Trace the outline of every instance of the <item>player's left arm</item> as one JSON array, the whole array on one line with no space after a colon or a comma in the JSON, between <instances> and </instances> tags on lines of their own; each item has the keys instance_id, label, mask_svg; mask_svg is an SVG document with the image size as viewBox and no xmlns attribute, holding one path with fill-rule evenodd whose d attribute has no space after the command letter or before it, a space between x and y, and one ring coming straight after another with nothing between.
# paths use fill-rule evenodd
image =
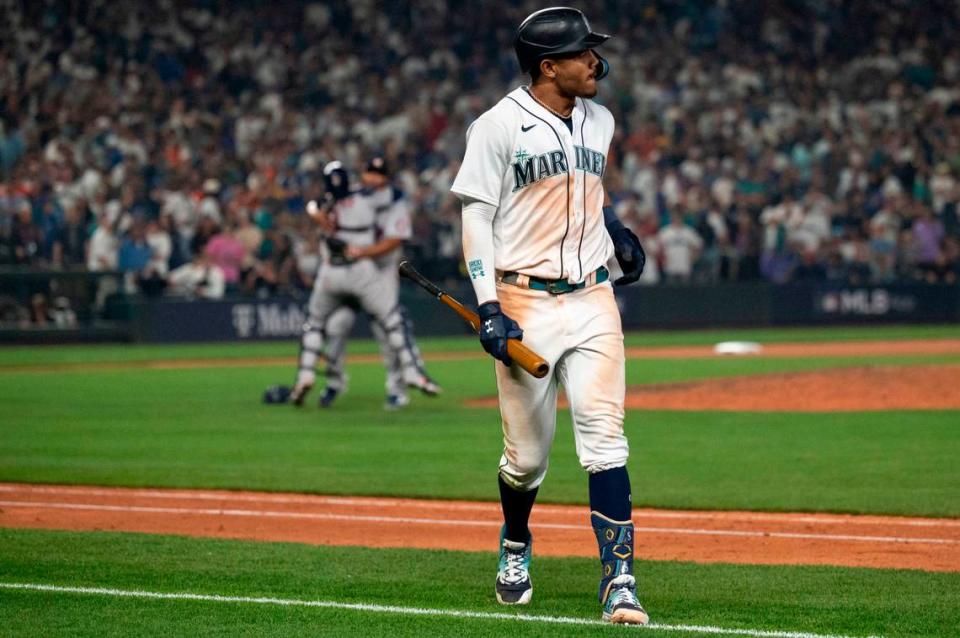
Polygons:
<instances>
[{"instance_id":1,"label":"player's left arm","mask_svg":"<svg viewBox=\"0 0 960 638\"><path fill-rule=\"evenodd\" d=\"M637 281L641 276L646 260L646 256L638 237L620 221L615 212L608 192L604 188L604 195L603 214L605 227L613 242L615 250L615 256L624 274L613 283L617 286L626 285Z\"/></svg>"}]
</instances>

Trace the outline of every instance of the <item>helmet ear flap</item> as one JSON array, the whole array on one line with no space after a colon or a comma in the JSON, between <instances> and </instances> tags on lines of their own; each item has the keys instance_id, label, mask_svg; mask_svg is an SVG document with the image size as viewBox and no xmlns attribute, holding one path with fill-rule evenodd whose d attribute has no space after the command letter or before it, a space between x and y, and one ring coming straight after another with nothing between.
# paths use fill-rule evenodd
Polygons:
<instances>
[{"instance_id":1,"label":"helmet ear flap","mask_svg":"<svg viewBox=\"0 0 960 638\"><path fill-rule=\"evenodd\" d=\"M602 79L608 75L610 68L610 66L607 60L594 50L593 53L598 59L598 68L595 75L595 79L598 81Z\"/></svg>"}]
</instances>

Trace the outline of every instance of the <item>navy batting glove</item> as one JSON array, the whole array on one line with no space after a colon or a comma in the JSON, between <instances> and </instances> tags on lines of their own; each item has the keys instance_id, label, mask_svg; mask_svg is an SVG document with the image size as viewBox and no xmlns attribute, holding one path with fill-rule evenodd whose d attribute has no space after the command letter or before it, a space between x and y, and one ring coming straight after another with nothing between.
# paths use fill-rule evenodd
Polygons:
<instances>
[{"instance_id":1,"label":"navy batting glove","mask_svg":"<svg viewBox=\"0 0 960 638\"><path fill-rule=\"evenodd\" d=\"M638 280L642 273L646 259L642 246L636 235L619 220L612 206L604 206L602 210L606 230L611 238L615 249L615 256L624 275L614 282L615 286L627 285Z\"/></svg>"},{"instance_id":2,"label":"navy batting glove","mask_svg":"<svg viewBox=\"0 0 960 638\"><path fill-rule=\"evenodd\" d=\"M645 266L646 256L638 237L628 228L622 226L611 235L614 245L616 258L624 275L614 282L615 287L625 285L638 281Z\"/></svg>"},{"instance_id":3,"label":"navy batting glove","mask_svg":"<svg viewBox=\"0 0 960 638\"><path fill-rule=\"evenodd\" d=\"M503 314L499 302L488 302L479 306L478 311L480 319L479 337L481 344L485 351L508 366L512 363L507 351L507 339L522 339L523 333L516 321Z\"/></svg>"}]
</instances>

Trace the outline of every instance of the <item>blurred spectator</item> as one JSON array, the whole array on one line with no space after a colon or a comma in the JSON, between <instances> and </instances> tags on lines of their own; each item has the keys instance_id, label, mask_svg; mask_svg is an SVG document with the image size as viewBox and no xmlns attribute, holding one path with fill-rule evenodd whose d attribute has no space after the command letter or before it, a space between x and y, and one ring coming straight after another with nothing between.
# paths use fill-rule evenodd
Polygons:
<instances>
[{"instance_id":1,"label":"blurred spectator","mask_svg":"<svg viewBox=\"0 0 960 638\"><path fill-rule=\"evenodd\" d=\"M678 212L672 212L670 224L660 230L657 237L661 252L662 272L666 283L688 283L692 274L693 266L703 245L703 241L695 230L684 224L682 215Z\"/></svg>"},{"instance_id":2,"label":"blurred spectator","mask_svg":"<svg viewBox=\"0 0 960 638\"><path fill-rule=\"evenodd\" d=\"M639 226L638 235L647 258L644 269L638 282L642 285L654 285L659 283L661 278L659 257L663 251L657 233L657 225L655 220L651 217L647 217L645 221Z\"/></svg>"},{"instance_id":3,"label":"blurred spectator","mask_svg":"<svg viewBox=\"0 0 960 638\"><path fill-rule=\"evenodd\" d=\"M819 259L817 252L808 247L801 250L800 261L793 270L793 280L800 282L818 282L825 281L827 277L827 269Z\"/></svg>"},{"instance_id":4,"label":"blurred spectator","mask_svg":"<svg viewBox=\"0 0 960 638\"><path fill-rule=\"evenodd\" d=\"M108 218L107 214L103 213L98 217L95 229L92 234L88 247L87 256L87 269L91 271L111 271L117 269L119 244L118 240L114 233L113 227Z\"/></svg>"},{"instance_id":5,"label":"blurred spectator","mask_svg":"<svg viewBox=\"0 0 960 638\"><path fill-rule=\"evenodd\" d=\"M209 256L204 253L198 253L189 264L185 264L170 272L168 279L168 289L172 294L181 295L189 298L208 299L222 299L225 292L225 279L222 270L210 261Z\"/></svg>"},{"instance_id":6,"label":"blurred spectator","mask_svg":"<svg viewBox=\"0 0 960 638\"><path fill-rule=\"evenodd\" d=\"M244 252L241 271L246 272L252 267L259 250L264 237L263 232L259 227L252 223L249 213L244 209L237 211L235 216L238 221L238 225L234 234L237 240L242 244ZM304 216L304 221L308 223L308 227L312 227L312 223ZM313 242L315 250L319 248L315 237Z\"/></svg>"},{"instance_id":7,"label":"blurred spectator","mask_svg":"<svg viewBox=\"0 0 960 638\"><path fill-rule=\"evenodd\" d=\"M124 291L129 294L137 292L139 280L144 276L152 256L152 251L146 240L146 233L143 221L137 220L132 223L128 232L122 241L118 252L117 267L124 275Z\"/></svg>"},{"instance_id":8,"label":"blurred spectator","mask_svg":"<svg viewBox=\"0 0 960 638\"><path fill-rule=\"evenodd\" d=\"M22 202L13 221L11 232L11 241L14 263L21 265L33 265L37 263L40 254L42 237L40 230L33 222L31 207L28 202Z\"/></svg>"},{"instance_id":9,"label":"blurred spectator","mask_svg":"<svg viewBox=\"0 0 960 638\"><path fill-rule=\"evenodd\" d=\"M159 296L166 286L166 282L170 267L170 259L173 248L173 244L169 234L161 225L159 220L152 219L147 222L145 236L145 241L150 250L150 257L148 262L141 272L139 285L144 294L151 297Z\"/></svg>"},{"instance_id":10,"label":"blurred spectator","mask_svg":"<svg viewBox=\"0 0 960 638\"><path fill-rule=\"evenodd\" d=\"M66 207L63 228L55 242L52 251L52 265L57 268L67 268L85 265L86 259L85 251L89 235L88 226L91 220L87 218L89 211L84 200L79 200Z\"/></svg>"},{"instance_id":11,"label":"blurred spectator","mask_svg":"<svg viewBox=\"0 0 960 638\"><path fill-rule=\"evenodd\" d=\"M232 225L228 225L210 239L204 248L212 263L216 265L223 271L225 280L228 290L236 290L240 281L240 274L247 259L246 246L235 236L235 230Z\"/></svg>"},{"instance_id":12,"label":"blurred spectator","mask_svg":"<svg viewBox=\"0 0 960 638\"><path fill-rule=\"evenodd\" d=\"M269 246L264 255L255 261L254 265L247 275L245 286L247 291L261 297L287 293L296 293L298 276L297 263L290 240L286 234L273 231L265 245Z\"/></svg>"},{"instance_id":13,"label":"blurred spectator","mask_svg":"<svg viewBox=\"0 0 960 638\"><path fill-rule=\"evenodd\" d=\"M220 233L220 228L215 220L210 217L202 217L193 231L190 241L188 254L193 256L205 252L207 244L214 236Z\"/></svg>"},{"instance_id":14,"label":"blurred spectator","mask_svg":"<svg viewBox=\"0 0 960 638\"><path fill-rule=\"evenodd\" d=\"M916 243L917 266L925 280L931 283L937 282L944 262L944 258L941 247L945 238L944 228L942 222L934 217L930 209L922 205L917 207L919 216L914 220L912 227L913 238Z\"/></svg>"},{"instance_id":15,"label":"blurred spectator","mask_svg":"<svg viewBox=\"0 0 960 638\"><path fill-rule=\"evenodd\" d=\"M86 242L88 269L114 269L105 225L126 232L128 218L157 219L170 239L169 263L174 267L189 263L224 226L245 246L241 272L257 270L262 290L284 289L273 251L280 240L257 237L257 232L293 233L305 201L320 196L318 173L325 162L337 158L354 167L375 151L402 169L395 176L414 202L416 236L407 248L431 277L460 278L459 214L449 189L468 125L510 87L522 83L509 42L519 21L541 4L402 0L387 5L361 0L341 6L321 3L152 4L66 1L6 4L0 28L0 261L31 267L66 267L78 262L78 239ZM671 281L751 280L762 276L760 266L795 260L794 278L812 258L829 274L843 271L861 281L884 281L921 274L937 281L958 228L960 118L960 8L954 3L812 1L693 3L605 0L597 9L598 28L616 34L603 48L613 70L597 96L617 120L604 178L618 213L635 231L652 218L656 232L671 227L670 212L680 212L703 244L690 275L668 276ZM850 226L859 232L853 245L831 246ZM928 208L942 230L912 211L915 203ZM905 226L916 245L905 245L896 217ZM418 54L410 42L430 42L430 52ZM780 280L787 268L763 269ZM93 218L97 223L92 236L84 233Z\"/></svg>"}]
</instances>

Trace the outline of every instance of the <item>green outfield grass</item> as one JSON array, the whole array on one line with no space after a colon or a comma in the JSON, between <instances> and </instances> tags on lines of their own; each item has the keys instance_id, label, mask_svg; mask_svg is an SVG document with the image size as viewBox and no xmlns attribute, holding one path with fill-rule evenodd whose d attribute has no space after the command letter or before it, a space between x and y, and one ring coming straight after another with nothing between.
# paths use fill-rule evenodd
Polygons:
<instances>
[{"instance_id":1,"label":"green outfield grass","mask_svg":"<svg viewBox=\"0 0 960 638\"><path fill-rule=\"evenodd\" d=\"M506 611L493 601L494 554L312 547L287 544L187 539L148 535L0 530L0 582L248 597L258 597L495 613ZM715 565L638 561L642 598L655 624L791 631L850 636L949 637L960 624L956 596L960 588L960 575L885 570ZM76 635L81 636L302 636L551 636L636 635L633 628L557 625L488 619L417 616L393 613L181 600L149 600L48 592L13 591L0 587L0 625L4 636ZM535 597L522 613L598 620L599 610L594 594L598 569L594 560L534 558ZM706 636L710 633L642 630L643 636Z\"/></svg>"},{"instance_id":2,"label":"green outfield grass","mask_svg":"<svg viewBox=\"0 0 960 638\"><path fill-rule=\"evenodd\" d=\"M329 410L260 404L264 387L292 379L295 342L168 346L93 346L0 349L0 481L130 486L195 487L496 500L496 466L501 445L497 410L464 408L463 400L496 395L489 359L430 360L431 372L444 384L445 394L435 399L418 396L402 412L383 412L383 369L377 364L350 364L350 391ZM488 614L505 612L492 601L494 554L319 547L108 533L79 533L0 529L0 636L550 636L627 635L634 629L345 609L344 603ZM629 410L625 424L632 447L630 467L635 504L672 508L822 511L960 516L960 411L903 411L848 413L726 413ZM691 627L798 632L821 636L952 636L960 625L960 574L819 567L775 567L639 562L642 598L656 623L675 626L640 633L659 636L717 636ZM630 385L849 366L960 363L960 355L886 357L637 359L627 362ZM703 345L734 338L761 342L960 338L957 326L671 332L627 335L628 345ZM596 620L596 560L535 558L535 602L523 614ZM576 460L568 413L563 412L541 502L585 503L587 481ZM327 608L222 601L117 597L116 590L320 601L338 606ZM194 358L226 359L221 367L154 371L135 363ZM469 337L422 340L425 352L478 352L475 340ZM112 589L113 595L10 589L13 583ZM289 356L290 365L232 366L229 359ZM351 353L376 352L375 343L351 342ZM43 365L104 363L57 370Z\"/></svg>"},{"instance_id":3,"label":"green outfield grass","mask_svg":"<svg viewBox=\"0 0 960 638\"><path fill-rule=\"evenodd\" d=\"M0 348L0 366L148 361L194 358L230 358L296 356L299 345L292 340L273 342L158 345L41 346ZM633 346L708 345L727 340L748 340L763 343L923 339L960 338L960 325L944 325L808 328L755 328L688 331L649 331L626 334L626 345ZM478 347L474 339L459 337L422 339L419 344L425 352L476 352ZM354 340L349 345L350 353L377 353L376 343L368 340Z\"/></svg>"},{"instance_id":4,"label":"green outfield grass","mask_svg":"<svg viewBox=\"0 0 960 638\"><path fill-rule=\"evenodd\" d=\"M260 395L265 386L292 378L291 366L231 367L186 370L104 369L57 371L0 371L0 480L115 485L241 488L271 490L496 500L495 470L500 450L499 416L495 409L465 409L463 399L496 395L491 363L483 359L431 362L431 369L447 390L437 399L416 396L407 410L383 413L382 368L377 364L351 365L351 390L330 410L261 405ZM630 410L625 424L632 446L631 470L637 504L661 507L828 511L960 516L960 465L954 461L960 454L960 413L948 411L909 411L830 414L667 412ZM959 362L960 356L874 357L855 358L718 358L682 360L630 360L627 382L639 384L856 365ZM585 478L576 461L568 415L564 411L542 497L544 501L582 503L586 499ZM475 347L470 339L427 341L427 348ZM878 332L940 336L947 328L895 329ZM265 345L232 346L234 356L257 354ZM844 340L867 332L846 329L824 333ZM88 347L91 358L123 350ZM779 333L780 337L824 338L808 332ZM692 333L690 341L700 340L705 333Z\"/></svg>"}]
</instances>

